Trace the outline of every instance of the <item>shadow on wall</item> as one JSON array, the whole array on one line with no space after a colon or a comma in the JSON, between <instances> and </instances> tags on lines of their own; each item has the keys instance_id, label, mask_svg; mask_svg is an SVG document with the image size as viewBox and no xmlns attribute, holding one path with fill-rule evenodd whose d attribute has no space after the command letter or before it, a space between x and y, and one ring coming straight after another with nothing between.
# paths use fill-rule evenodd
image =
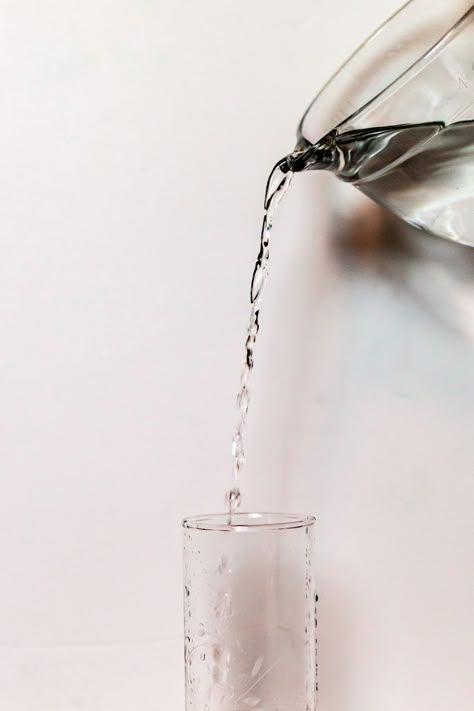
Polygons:
<instances>
[{"instance_id":1,"label":"shadow on wall","mask_svg":"<svg viewBox=\"0 0 474 711\"><path fill-rule=\"evenodd\" d=\"M343 271L362 274L373 273L381 280L391 283L404 292L406 298L412 299L413 305L422 310L426 318L438 320L451 333L474 343L474 249L430 235L405 223L375 203L361 199L358 211L349 215L341 211L332 222L329 243L333 255Z\"/></svg>"},{"instance_id":2,"label":"shadow on wall","mask_svg":"<svg viewBox=\"0 0 474 711\"><path fill-rule=\"evenodd\" d=\"M308 213L304 236L278 290L277 304L278 324L265 324L271 332L271 366L265 384L265 411L257 417L262 423L271 418L271 440L265 449L274 451L269 467L277 481L282 503L294 492L300 464L294 438L304 431L306 447L308 438L333 438L334 420L343 416L338 411L345 406L347 419L357 414L357 405L369 402L377 385L379 397L385 389L389 406L390 394L400 390L423 368L424 360L430 360L433 374L437 367L446 373L445 359L456 360L454 370L467 372L474 345L474 249L432 236L404 223L348 185L341 184L330 176L305 176L303 206ZM450 385L445 382L435 389L426 381L419 385L424 397L437 398L440 409ZM311 459L314 472L327 470L328 462L322 453L324 448L314 443ZM449 353L430 351L431 343L451 349ZM309 456L301 455L301 465L305 466ZM325 481L318 495L324 495Z\"/></svg>"}]
</instances>

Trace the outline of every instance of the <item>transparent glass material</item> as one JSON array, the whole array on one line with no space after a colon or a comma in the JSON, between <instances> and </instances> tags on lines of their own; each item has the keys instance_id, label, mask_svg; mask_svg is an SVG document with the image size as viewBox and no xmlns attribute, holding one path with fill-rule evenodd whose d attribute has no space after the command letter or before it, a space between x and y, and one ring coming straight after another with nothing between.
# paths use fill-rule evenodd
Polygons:
<instances>
[{"instance_id":1,"label":"transparent glass material","mask_svg":"<svg viewBox=\"0 0 474 711\"><path fill-rule=\"evenodd\" d=\"M316 659L316 598L313 569L314 517L285 514L238 513L233 515L231 525L226 514L192 518L184 520L184 590L186 711L315 711L317 674Z\"/></svg>"},{"instance_id":2,"label":"transparent glass material","mask_svg":"<svg viewBox=\"0 0 474 711\"><path fill-rule=\"evenodd\" d=\"M380 28L353 54L316 97L305 113L298 128L298 148L318 144L330 132L335 147L334 160L322 165L315 160L306 167L331 169L342 179L347 181L409 223L439 236L474 246L474 6L472 0L411 0Z\"/></svg>"}]
</instances>

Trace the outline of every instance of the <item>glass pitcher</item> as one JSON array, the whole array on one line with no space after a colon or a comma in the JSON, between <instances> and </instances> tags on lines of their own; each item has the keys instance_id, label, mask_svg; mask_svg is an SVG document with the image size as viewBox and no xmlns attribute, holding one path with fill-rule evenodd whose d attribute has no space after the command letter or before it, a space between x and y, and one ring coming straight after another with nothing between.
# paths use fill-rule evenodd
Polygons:
<instances>
[{"instance_id":1,"label":"glass pitcher","mask_svg":"<svg viewBox=\"0 0 474 711\"><path fill-rule=\"evenodd\" d=\"M346 62L313 100L299 124L297 148L287 160L289 170L328 169L410 224L436 235L474 247L474 4L469 0L411 0L374 33Z\"/></svg>"}]
</instances>

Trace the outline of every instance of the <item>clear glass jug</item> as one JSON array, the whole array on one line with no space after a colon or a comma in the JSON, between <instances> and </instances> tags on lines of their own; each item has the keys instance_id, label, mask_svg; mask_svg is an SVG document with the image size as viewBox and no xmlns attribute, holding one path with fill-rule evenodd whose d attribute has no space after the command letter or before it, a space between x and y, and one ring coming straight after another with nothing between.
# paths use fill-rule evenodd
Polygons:
<instances>
[{"instance_id":1,"label":"clear glass jug","mask_svg":"<svg viewBox=\"0 0 474 711\"><path fill-rule=\"evenodd\" d=\"M328 169L410 224L436 235L474 247L474 6L470 0L411 0L370 37L346 62L315 98L299 124L297 150L287 159L290 170Z\"/></svg>"}]
</instances>

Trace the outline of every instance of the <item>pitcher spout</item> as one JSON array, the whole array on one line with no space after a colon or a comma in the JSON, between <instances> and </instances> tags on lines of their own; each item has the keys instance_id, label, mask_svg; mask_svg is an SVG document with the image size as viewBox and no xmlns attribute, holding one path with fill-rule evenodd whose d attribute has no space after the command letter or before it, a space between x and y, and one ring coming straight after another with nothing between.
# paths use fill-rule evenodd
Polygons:
<instances>
[{"instance_id":1,"label":"pitcher spout","mask_svg":"<svg viewBox=\"0 0 474 711\"><path fill-rule=\"evenodd\" d=\"M335 139L336 133L333 131L315 144L312 144L304 138L300 139L294 151L285 158L281 169L285 172L291 172L295 173L310 170L336 170L339 163L339 157Z\"/></svg>"}]
</instances>

